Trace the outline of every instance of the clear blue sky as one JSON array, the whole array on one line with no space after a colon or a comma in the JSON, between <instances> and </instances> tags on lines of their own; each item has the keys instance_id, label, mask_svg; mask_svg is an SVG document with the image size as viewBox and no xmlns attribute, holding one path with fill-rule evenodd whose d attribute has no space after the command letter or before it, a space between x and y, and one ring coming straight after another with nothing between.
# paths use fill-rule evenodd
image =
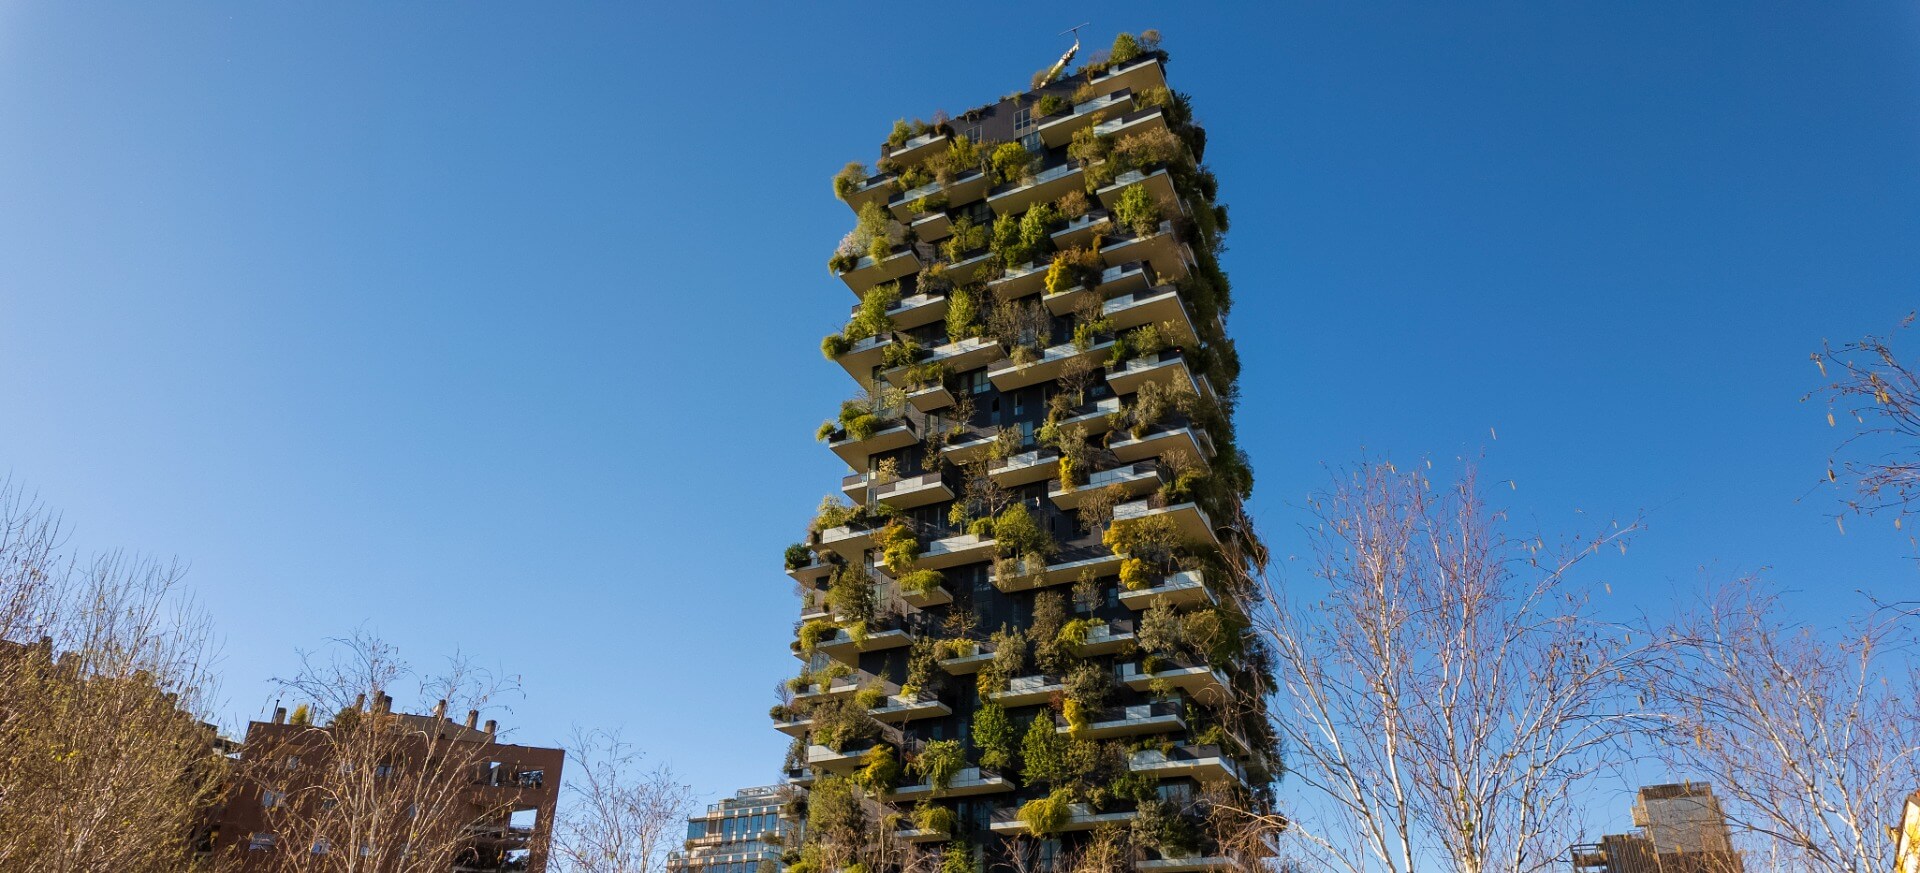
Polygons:
<instances>
[{"instance_id":1,"label":"clear blue sky","mask_svg":"<svg viewBox=\"0 0 1920 873\"><path fill-rule=\"evenodd\" d=\"M1822 340L1889 328L1920 299L1920 8L1910 4L1102 4L1038 15L1042 6L906 4L7 4L0 11L0 466L65 511L84 543L181 556L225 633L229 723L259 713L294 650L366 623L421 661L455 647L523 674L528 696L509 720L523 742L558 740L569 724L620 725L706 792L771 780L785 741L765 720L796 609L778 555L845 470L811 435L852 385L815 350L853 300L822 266L852 215L829 194L828 176L848 159L871 160L892 118L962 108L1017 88L1064 47L1056 32L1091 16L1091 34L1160 27L1177 87L1192 92L1234 220L1226 262L1238 291L1233 323L1245 361L1241 440L1255 459L1263 529L1282 554L1297 548L1298 503L1333 461L1481 452L1515 514L1549 529L1647 510L1651 532L1603 567L1623 608L1659 608L1699 573L1768 567L1817 616L1851 590L1913 591L1916 575L1885 523L1836 533L1818 477L1836 435L1800 396L1815 383L1806 357Z\"/></svg>"}]
</instances>

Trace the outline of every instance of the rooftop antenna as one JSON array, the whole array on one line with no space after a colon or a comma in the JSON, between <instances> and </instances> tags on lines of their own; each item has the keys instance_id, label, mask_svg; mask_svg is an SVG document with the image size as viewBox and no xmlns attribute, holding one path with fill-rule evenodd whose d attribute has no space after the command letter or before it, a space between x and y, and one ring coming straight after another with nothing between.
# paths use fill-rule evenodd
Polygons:
<instances>
[{"instance_id":1,"label":"rooftop antenna","mask_svg":"<svg viewBox=\"0 0 1920 873\"><path fill-rule=\"evenodd\" d=\"M1057 79L1066 66L1074 57L1080 48L1080 42L1077 34L1078 30L1090 25L1089 21L1063 31L1059 35L1073 34L1074 40L1072 45L1049 70L1045 78L1045 82L1051 82Z\"/></svg>"}]
</instances>

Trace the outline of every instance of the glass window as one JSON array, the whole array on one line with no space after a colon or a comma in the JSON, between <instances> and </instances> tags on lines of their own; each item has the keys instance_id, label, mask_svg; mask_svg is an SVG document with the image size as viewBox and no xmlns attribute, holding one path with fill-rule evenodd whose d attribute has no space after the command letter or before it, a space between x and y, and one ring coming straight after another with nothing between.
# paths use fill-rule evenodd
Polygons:
<instances>
[{"instance_id":1,"label":"glass window","mask_svg":"<svg viewBox=\"0 0 1920 873\"><path fill-rule=\"evenodd\" d=\"M1041 135L1037 132L1022 135L1019 140L1020 144L1030 152L1037 152L1042 151L1044 147Z\"/></svg>"},{"instance_id":2,"label":"glass window","mask_svg":"<svg viewBox=\"0 0 1920 873\"><path fill-rule=\"evenodd\" d=\"M255 832L250 835L249 846L249 851L264 851L272 848L277 842L276 835L270 832Z\"/></svg>"},{"instance_id":3,"label":"glass window","mask_svg":"<svg viewBox=\"0 0 1920 873\"><path fill-rule=\"evenodd\" d=\"M1033 124L1030 108L1022 108L1017 110L1014 116L1014 127L1016 132L1022 131Z\"/></svg>"},{"instance_id":4,"label":"glass window","mask_svg":"<svg viewBox=\"0 0 1920 873\"><path fill-rule=\"evenodd\" d=\"M688 822L687 833L687 839L699 839L705 837L707 832L707 823L703 820L693 820Z\"/></svg>"}]
</instances>

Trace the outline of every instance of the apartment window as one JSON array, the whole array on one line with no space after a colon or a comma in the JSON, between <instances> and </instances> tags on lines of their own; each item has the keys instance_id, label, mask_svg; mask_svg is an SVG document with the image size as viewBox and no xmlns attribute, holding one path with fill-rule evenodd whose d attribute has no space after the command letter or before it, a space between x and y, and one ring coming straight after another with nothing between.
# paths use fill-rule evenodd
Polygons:
<instances>
[{"instance_id":1,"label":"apartment window","mask_svg":"<svg viewBox=\"0 0 1920 873\"><path fill-rule=\"evenodd\" d=\"M1014 116L1014 128L1017 133L1024 130L1033 124L1031 116L1031 111L1028 107L1017 110Z\"/></svg>"},{"instance_id":2,"label":"apartment window","mask_svg":"<svg viewBox=\"0 0 1920 873\"><path fill-rule=\"evenodd\" d=\"M971 394L978 394L985 393L993 388L987 370L983 368L972 372L967 375L967 391Z\"/></svg>"},{"instance_id":3,"label":"apartment window","mask_svg":"<svg viewBox=\"0 0 1920 873\"><path fill-rule=\"evenodd\" d=\"M334 809L337 805L337 799L330 797L323 797L320 802L321 809L326 810Z\"/></svg>"},{"instance_id":4,"label":"apartment window","mask_svg":"<svg viewBox=\"0 0 1920 873\"><path fill-rule=\"evenodd\" d=\"M1019 139L1020 144L1030 152L1038 152L1042 151L1044 147L1041 135L1037 132L1033 132L1022 136Z\"/></svg>"},{"instance_id":5,"label":"apartment window","mask_svg":"<svg viewBox=\"0 0 1920 873\"><path fill-rule=\"evenodd\" d=\"M393 765L389 764L381 764L376 766L374 774L376 778L382 778L394 775L395 769Z\"/></svg>"},{"instance_id":6,"label":"apartment window","mask_svg":"<svg viewBox=\"0 0 1920 873\"><path fill-rule=\"evenodd\" d=\"M980 136L981 128L977 125L966 127L963 135L971 142L976 143L980 143Z\"/></svg>"},{"instance_id":7,"label":"apartment window","mask_svg":"<svg viewBox=\"0 0 1920 873\"><path fill-rule=\"evenodd\" d=\"M1056 869L1056 863L1059 858L1060 841L1056 839L1047 839L1040 842L1039 847L1037 869L1044 871L1050 871Z\"/></svg>"},{"instance_id":8,"label":"apartment window","mask_svg":"<svg viewBox=\"0 0 1920 873\"><path fill-rule=\"evenodd\" d=\"M1119 590L1118 586L1110 586L1105 589L1106 597L1106 605L1110 608L1119 606Z\"/></svg>"},{"instance_id":9,"label":"apartment window","mask_svg":"<svg viewBox=\"0 0 1920 873\"><path fill-rule=\"evenodd\" d=\"M544 769L539 769L521 771L516 774L516 781L519 786L537 788L543 787L544 781Z\"/></svg>"},{"instance_id":10,"label":"apartment window","mask_svg":"<svg viewBox=\"0 0 1920 873\"><path fill-rule=\"evenodd\" d=\"M707 836L707 823L703 820L695 820L689 822L687 832L687 839L699 839Z\"/></svg>"},{"instance_id":11,"label":"apartment window","mask_svg":"<svg viewBox=\"0 0 1920 873\"><path fill-rule=\"evenodd\" d=\"M265 790L262 794L262 807L268 809L276 808L284 804L287 796L285 792L272 790Z\"/></svg>"},{"instance_id":12,"label":"apartment window","mask_svg":"<svg viewBox=\"0 0 1920 873\"><path fill-rule=\"evenodd\" d=\"M325 855L330 854L331 849L330 842L324 838L317 838L310 847L310 854L317 855Z\"/></svg>"},{"instance_id":13,"label":"apartment window","mask_svg":"<svg viewBox=\"0 0 1920 873\"><path fill-rule=\"evenodd\" d=\"M290 770L296 769L299 765L300 759L298 755L289 755L285 757L283 764L284 768Z\"/></svg>"},{"instance_id":14,"label":"apartment window","mask_svg":"<svg viewBox=\"0 0 1920 873\"><path fill-rule=\"evenodd\" d=\"M248 847L249 851L264 851L272 849L277 843L277 836L270 832L253 832L250 837Z\"/></svg>"}]
</instances>

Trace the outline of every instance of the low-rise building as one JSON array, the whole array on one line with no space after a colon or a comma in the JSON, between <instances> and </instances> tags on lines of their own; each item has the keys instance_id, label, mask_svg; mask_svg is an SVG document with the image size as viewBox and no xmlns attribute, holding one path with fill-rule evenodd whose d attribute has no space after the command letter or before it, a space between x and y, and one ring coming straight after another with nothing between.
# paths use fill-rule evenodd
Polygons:
<instances>
[{"instance_id":1,"label":"low-rise building","mask_svg":"<svg viewBox=\"0 0 1920 873\"><path fill-rule=\"evenodd\" d=\"M1726 818L1709 784L1685 782L1641 787L1631 811L1638 833L1606 835L1597 842L1572 846L1570 862L1575 873L1745 873L1741 854L1733 849Z\"/></svg>"},{"instance_id":2,"label":"low-rise building","mask_svg":"<svg viewBox=\"0 0 1920 873\"><path fill-rule=\"evenodd\" d=\"M742 789L689 818L686 839L682 850L670 852L667 864L668 873L763 873L779 869L781 857L787 846L797 846L801 822L792 812L790 803L798 789L783 784Z\"/></svg>"}]
</instances>

